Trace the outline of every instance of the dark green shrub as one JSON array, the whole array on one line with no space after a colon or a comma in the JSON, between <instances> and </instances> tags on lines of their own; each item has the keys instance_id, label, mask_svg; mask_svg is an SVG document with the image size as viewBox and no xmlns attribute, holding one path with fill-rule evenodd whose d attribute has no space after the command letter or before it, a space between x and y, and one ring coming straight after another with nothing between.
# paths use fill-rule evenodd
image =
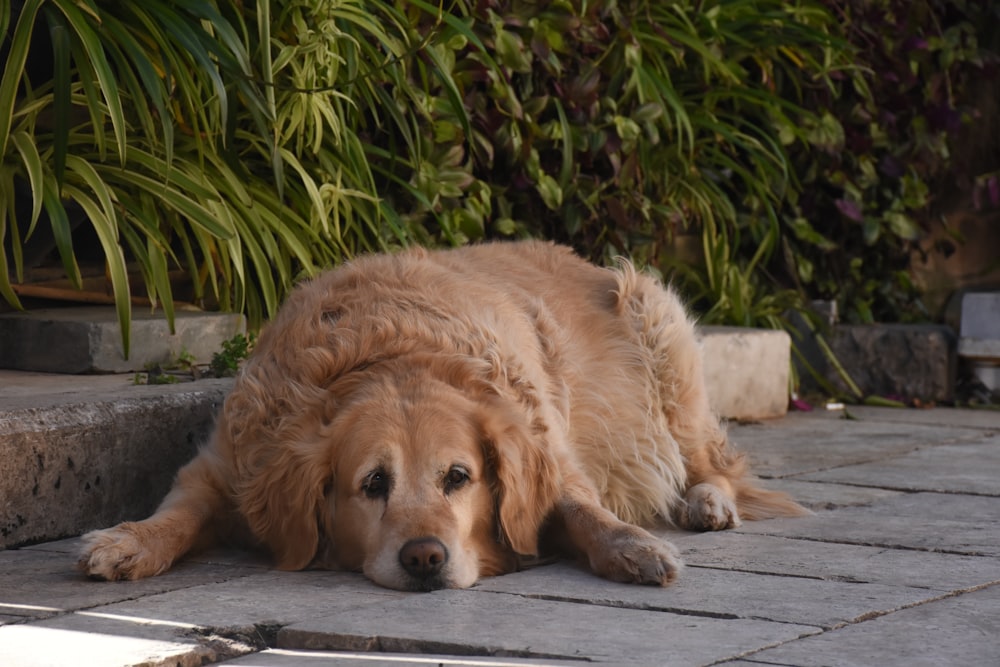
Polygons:
<instances>
[{"instance_id":1,"label":"dark green shrub","mask_svg":"<svg viewBox=\"0 0 1000 667\"><path fill-rule=\"evenodd\" d=\"M835 78L832 89L811 88L803 103L818 113L825 109L830 127L828 143L811 141L813 150L789 147L795 171L801 175L800 190L784 207L784 257L770 269L787 285L796 286L811 297L837 300L842 314L852 322L927 320L909 270L916 244L938 220L943 206L953 205L960 195L966 207L1000 204L1000 195L996 195L998 163L974 165L967 155L955 155L957 135L966 127L991 123L975 108L977 91L997 93L997 75L1000 71L1000 6L993 2L958 0L851 0L827 3L839 16L844 37L849 41L857 68L851 76ZM961 179L973 184L956 197Z\"/></svg>"}]
</instances>

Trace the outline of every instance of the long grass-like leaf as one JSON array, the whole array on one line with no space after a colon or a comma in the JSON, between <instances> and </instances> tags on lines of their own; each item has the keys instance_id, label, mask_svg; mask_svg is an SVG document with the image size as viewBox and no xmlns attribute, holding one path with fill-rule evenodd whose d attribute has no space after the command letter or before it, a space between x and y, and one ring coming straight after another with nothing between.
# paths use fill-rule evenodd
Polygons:
<instances>
[{"instance_id":1,"label":"long grass-like leaf","mask_svg":"<svg viewBox=\"0 0 1000 667\"><path fill-rule=\"evenodd\" d=\"M102 95L114 132L120 163L125 164L126 138L126 125L122 103L118 89L116 76L107 59L100 37L99 28L70 0L50 0L62 12L86 55L89 65L98 80Z\"/></svg>"},{"instance_id":2,"label":"long grass-like leaf","mask_svg":"<svg viewBox=\"0 0 1000 667\"><path fill-rule=\"evenodd\" d=\"M32 35L39 10L45 0L25 0L21 12L10 39L10 44L0 84L0 157L6 155L12 124L13 114L19 87L30 47Z\"/></svg>"},{"instance_id":3,"label":"long grass-like leaf","mask_svg":"<svg viewBox=\"0 0 1000 667\"><path fill-rule=\"evenodd\" d=\"M113 169L100 165L95 167L103 178L120 182L156 195L161 198L164 205L175 210L184 216L191 222L218 238L224 240L233 238L234 231L225 218L221 219L202 204L177 188L133 171Z\"/></svg>"},{"instance_id":4,"label":"long grass-like leaf","mask_svg":"<svg viewBox=\"0 0 1000 667\"><path fill-rule=\"evenodd\" d=\"M48 215L57 249L67 276L73 286L78 289L82 289L82 279L73 248L71 224L65 207L61 199L54 179L46 179L43 188L43 205Z\"/></svg>"},{"instance_id":5,"label":"long grass-like leaf","mask_svg":"<svg viewBox=\"0 0 1000 667\"><path fill-rule=\"evenodd\" d=\"M71 185L67 184L64 188L65 194L78 204L88 216L102 246L108 272L111 278L122 341L124 358L128 359L130 350L131 297L124 254L119 244L116 221L107 217L99 205L86 193Z\"/></svg>"},{"instance_id":6,"label":"long grass-like leaf","mask_svg":"<svg viewBox=\"0 0 1000 667\"><path fill-rule=\"evenodd\" d=\"M27 173L32 195L32 208L26 236L31 236L38 220L42 209L44 184L43 163L34 141L27 131L21 130L13 134L11 138L20 155L22 163Z\"/></svg>"},{"instance_id":7,"label":"long grass-like leaf","mask_svg":"<svg viewBox=\"0 0 1000 667\"><path fill-rule=\"evenodd\" d=\"M53 100L52 111L54 118L60 121L53 123L53 155L54 161L53 170L57 183L62 184L66 166L66 159L68 151L69 127L68 121L71 116L71 90L70 69L71 51L69 29L63 16L53 8L46 6L43 10L48 23L53 55Z\"/></svg>"}]
</instances>

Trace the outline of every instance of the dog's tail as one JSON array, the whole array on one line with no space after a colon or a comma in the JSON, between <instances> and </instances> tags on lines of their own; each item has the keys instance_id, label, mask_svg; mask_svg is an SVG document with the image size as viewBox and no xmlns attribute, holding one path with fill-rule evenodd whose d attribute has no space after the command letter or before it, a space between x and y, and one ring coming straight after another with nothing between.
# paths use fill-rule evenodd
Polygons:
<instances>
[{"instance_id":1,"label":"dog's tail","mask_svg":"<svg viewBox=\"0 0 1000 667\"><path fill-rule=\"evenodd\" d=\"M780 517L789 517L809 515L813 513L795 501L787 493L763 488L759 484L759 480L752 478L745 478L736 482L736 501L740 518L744 520L757 520Z\"/></svg>"}]
</instances>

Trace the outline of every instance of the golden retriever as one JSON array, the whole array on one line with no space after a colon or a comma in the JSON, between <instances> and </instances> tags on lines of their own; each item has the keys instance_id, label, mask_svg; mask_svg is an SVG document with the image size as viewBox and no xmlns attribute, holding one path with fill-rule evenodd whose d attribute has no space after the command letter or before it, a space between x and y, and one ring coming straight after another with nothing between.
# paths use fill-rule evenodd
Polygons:
<instances>
[{"instance_id":1,"label":"golden retriever","mask_svg":"<svg viewBox=\"0 0 1000 667\"><path fill-rule=\"evenodd\" d=\"M786 495L758 488L709 407L693 325L675 294L625 261L615 270L594 267L562 247L540 242L483 244L451 251L414 250L359 258L296 289L264 332L225 402L210 442L179 473L172 489L152 518L86 534L80 569L96 579L135 579L162 573L188 552L240 531L270 552L278 569L296 570L311 567L360 571L382 587L419 591L472 586L479 578L515 571L523 558L552 550L580 555L596 574L615 581L665 585L675 578L682 564L674 547L638 526L663 521L698 531L738 526L741 520L805 512Z\"/></svg>"}]
</instances>

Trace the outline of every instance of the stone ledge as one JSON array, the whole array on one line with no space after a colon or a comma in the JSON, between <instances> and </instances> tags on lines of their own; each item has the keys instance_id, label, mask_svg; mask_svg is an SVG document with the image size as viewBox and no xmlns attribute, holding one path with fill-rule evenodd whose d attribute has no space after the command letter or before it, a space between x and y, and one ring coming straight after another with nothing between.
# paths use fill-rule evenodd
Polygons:
<instances>
[{"instance_id":1,"label":"stone ledge","mask_svg":"<svg viewBox=\"0 0 1000 667\"><path fill-rule=\"evenodd\" d=\"M703 351L705 380L713 410L723 418L740 420L751 420L781 417L787 413L790 366L790 337L785 331L732 327L707 326L698 328Z\"/></svg>"},{"instance_id":2,"label":"stone ledge","mask_svg":"<svg viewBox=\"0 0 1000 667\"><path fill-rule=\"evenodd\" d=\"M178 468L189 460L209 434L216 414L233 380L207 380L181 385L146 387L130 386L119 376L122 388L93 390L86 376L51 376L46 382L64 389L50 400L44 395L31 393L31 383L42 382L36 375L3 372L1 397L17 392L19 383L25 384L25 400L0 400L0 549L74 535L83 531L149 515L166 494ZM75 391L66 392L66 385L75 386Z\"/></svg>"},{"instance_id":3,"label":"stone ledge","mask_svg":"<svg viewBox=\"0 0 1000 667\"><path fill-rule=\"evenodd\" d=\"M152 313L138 309L133 312L130 358L125 360L122 350L117 315L113 307L89 306L37 310L0 314L0 368L59 373L115 373L139 371L152 364L164 364L176 359L183 353L193 356L199 363L207 363L225 340L245 331L245 318L240 314L180 311L175 314L175 333L171 334L162 313Z\"/></svg>"},{"instance_id":4,"label":"stone ledge","mask_svg":"<svg viewBox=\"0 0 1000 667\"><path fill-rule=\"evenodd\" d=\"M826 335L830 349L864 395L889 396L947 403L953 400L957 369L957 339L952 329L946 325L924 324L886 324L852 325L839 324L833 327ZM850 396L850 390L807 333L799 344L799 349L816 371L841 392ZM804 390L820 390L812 376L800 367L799 374Z\"/></svg>"}]
</instances>

